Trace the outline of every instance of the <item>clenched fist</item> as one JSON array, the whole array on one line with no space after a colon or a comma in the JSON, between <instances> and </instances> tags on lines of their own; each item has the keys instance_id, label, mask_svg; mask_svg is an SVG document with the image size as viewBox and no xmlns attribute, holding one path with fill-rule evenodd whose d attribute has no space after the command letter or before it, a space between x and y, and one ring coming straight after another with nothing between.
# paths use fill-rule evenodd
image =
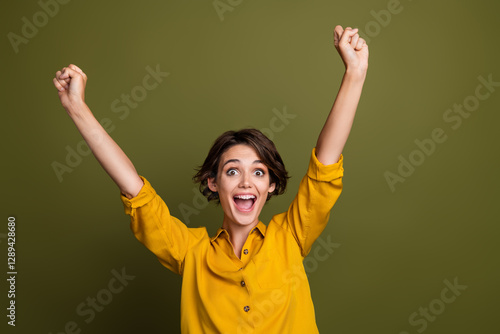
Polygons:
<instances>
[{"instance_id":1,"label":"clenched fist","mask_svg":"<svg viewBox=\"0 0 500 334\"><path fill-rule=\"evenodd\" d=\"M67 110L82 104L84 103L84 97L87 78L86 74L77 66L71 63L68 67L64 67L61 71L57 71L56 75L53 79L54 86L58 89L58 93L62 106Z\"/></svg>"},{"instance_id":2,"label":"clenched fist","mask_svg":"<svg viewBox=\"0 0 500 334\"><path fill-rule=\"evenodd\" d=\"M334 32L334 44L342 59L345 65L346 69L358 71L365 73L368 67L368 59L369 55L368 46L365 40L359 36L357 28L353 29L349 26L344 30L342 26L336 25Z\"/></svg>"}]
</instances>

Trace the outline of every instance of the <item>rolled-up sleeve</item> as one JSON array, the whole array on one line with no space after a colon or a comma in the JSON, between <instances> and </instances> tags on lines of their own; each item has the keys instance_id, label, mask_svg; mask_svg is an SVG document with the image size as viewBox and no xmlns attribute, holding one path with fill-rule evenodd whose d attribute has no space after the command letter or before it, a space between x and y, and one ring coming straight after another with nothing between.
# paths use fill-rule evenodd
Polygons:
<instances>
[{"instance_id":1,"label":"rolled-up sleeve","mask_svg":"<svg viewBox=\"0 0 500 334\"><path fill-rule=\"evenodd\" d=\"M309 252L314 242L322 232L326 226L329 220L331 210L342 192L343 162L343 155L341 155L337 163L329 165L324 165L316 158L316 150L313 148L307 172L301 181L298 192L285 215L284 222L293 234L301 250L302 257L305 257Z\"/></svg>"},{"instance_id":2,"label":"rolled-up sleeve","mask_svg":"<svg viewBox=\"0 0 500 334\"><path fill-rule=\"evenodd\" d=\"M172 216L166 204L156 192L146 178L140 176L144 183L138 195L133 198L129 199L122 194L119 194L124 206L125 213L131 217L131 222L130 226L136 238L155 254L160 262L166 267L177 274L182 274L184 261L187 252L190 246L202 237L201 231L195 233L177 218Z\"/></svg>"}]
</instances>

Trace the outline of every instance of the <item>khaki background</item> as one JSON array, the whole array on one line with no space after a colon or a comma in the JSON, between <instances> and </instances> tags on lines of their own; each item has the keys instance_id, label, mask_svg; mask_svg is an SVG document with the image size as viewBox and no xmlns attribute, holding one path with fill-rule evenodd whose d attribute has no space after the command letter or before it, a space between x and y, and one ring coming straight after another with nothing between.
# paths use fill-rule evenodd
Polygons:
<instances>
[{"instance_id":1,"label":"khaki background","mask_svg":"<svg viewBox=\"0 0 500 334\"><path fill-rule=\"evenodd\" d=\"M5 268L2 275L2 333L60 333L73 320L82 333L179 333L181 279L167 270L133 237L116 188L92 156L87 156L59 181L52 167L53 162L66 163L67 147L75 149L82 138L60 104L51 80L57 70L74 62L88 74L86 101L98 119L110 119L113 137L131 158L140 174L149 179L177 217L183 218L179 205L193 206L192 177L196 166L202 163L213 140L225 130L245 127L270 128L276 110L295 115L284 127L274 127L273 138L293 178L286 194L268 203L261 218L264 222L287 208L307 167L310 152L337 93L344 67L332 43L335 24L357 27L370 33L370 68L351 135L343 153L345 157L344 189L322 238L336 244L331 254L317 242L307 264L320 333L498 333L499 290L498 157L499 87L454 130L443 118L446 110L474 95L479 75L500 82L498 1L400 1L400 13L392 14L390 22L378 23L373 14L388 9L388 1L296 1L220 0L232 8L219 17L212 1L90 1L60 3L58 11L15 53L7 33L22 34L23 16L33 23L33 15L42 10L37 1L2 2L0 13L1 48L2 164L2 207L0 243L2 261L6 262L7 217L17 217L17 327L8 326L4 312L8 302ZM400 155L407 159L418 148L414 141L430 138L434 128L442 128L447 139L402 183L397 183L392 192L383 174L387 171L397 173ZM141 84L148 66L156 67L171 74L126 116L112 111L111 103ZM136 277L88 323L76 310L78 305L106 289L115 269ZM189 217L190 226L206 226L212 234L221 222L222 210L211 204ZM445 282L456 280L468 288L449 305L439 301ZM422 306L438 313L431 321L418 313L412 325L408 318Z\"/></svg>"}]
</instances>

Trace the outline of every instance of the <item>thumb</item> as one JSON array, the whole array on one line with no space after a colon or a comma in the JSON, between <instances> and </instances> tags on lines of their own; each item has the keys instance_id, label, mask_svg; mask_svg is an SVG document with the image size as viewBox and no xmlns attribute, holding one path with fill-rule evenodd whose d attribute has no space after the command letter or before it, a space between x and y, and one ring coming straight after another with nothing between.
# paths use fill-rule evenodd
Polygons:
<instances>
[{"instance_id":1,"label":"thumb","mask_svg":"<svg viewBox=\"0 0 500 334\"><path fill-rule=\"evenodd\" d=\"M339 42L344 31L344 30L341 25L337 25L334 30L334 43L335 47L338 47L339 43Z\"/></svg>"}]
</instances>

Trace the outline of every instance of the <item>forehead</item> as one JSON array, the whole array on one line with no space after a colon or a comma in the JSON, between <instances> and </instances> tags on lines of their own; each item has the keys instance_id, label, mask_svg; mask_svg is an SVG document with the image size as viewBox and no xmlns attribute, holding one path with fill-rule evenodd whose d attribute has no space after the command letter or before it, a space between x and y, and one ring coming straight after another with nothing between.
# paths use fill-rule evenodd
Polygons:
<instances>
[{"instance_id":1,"label":"forehead","mask_svg":"<svg viewBox=\"0 0 500 334\"><path fill-rule=\"evenodd\" d=\"M238 144L231 147L225 152L223 154L220 161L220 166L224 165L227 161L232 160L238 160L242 163L252 163L257 160L261 160L259 156L254 148L248 145Z\"/></svg>"}]
</instances>

